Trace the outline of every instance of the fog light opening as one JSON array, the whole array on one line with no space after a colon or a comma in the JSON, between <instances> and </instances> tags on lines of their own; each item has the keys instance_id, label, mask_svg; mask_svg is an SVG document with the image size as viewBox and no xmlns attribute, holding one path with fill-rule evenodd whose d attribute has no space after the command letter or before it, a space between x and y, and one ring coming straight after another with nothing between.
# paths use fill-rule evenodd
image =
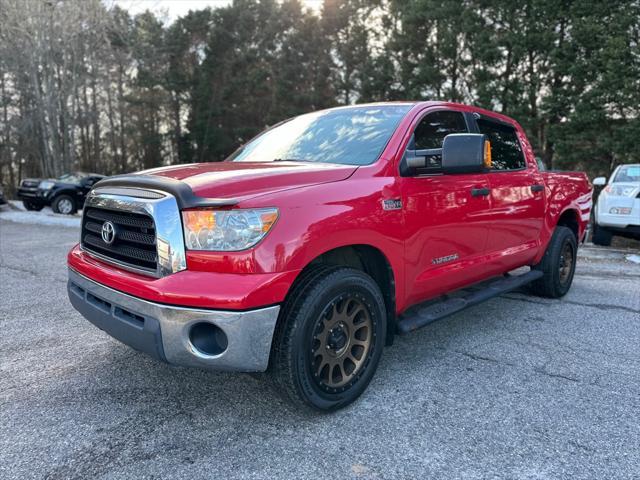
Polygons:
<instances>
[{"instance_id":1,"label":"fog light opening","mask_svg":"<svg viewBox=\"0 0 640 480\"><path fill-rule=\"evenodd\" d=\"M221 354L227 349L228 343L227 337L223 330L213 324L204 322L193 324L189 331L189 339L194 348L201 354L208 356L215 356Z\"/></svg>"}]
</instances>

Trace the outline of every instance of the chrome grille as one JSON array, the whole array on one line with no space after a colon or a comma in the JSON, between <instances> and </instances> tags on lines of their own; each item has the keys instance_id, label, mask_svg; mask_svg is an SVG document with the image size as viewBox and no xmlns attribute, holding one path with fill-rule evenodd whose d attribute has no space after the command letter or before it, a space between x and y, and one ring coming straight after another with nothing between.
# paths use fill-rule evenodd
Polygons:
<instances>
[{"instance_id":1,"label":"chrome grille","mask_svg":"<svg viewBox=\"0 0 640 480\"><path fill-rule=\"evenodd\" d=\"M157 277L163 277L186 269L186 257L179 206L174 196L166 192L147 190L127 186L109 187L102 187L98 184L89 194L85 203L81 233L81 247L88 254L108 263L112 263L123 269ZM103 240L102 231L105 226L105 236Z\"/></svg>"},{"instance_id":2,"label":"chrome grille","mask_svg":"<svg viewBox=\"0 0 640 480\"><path fill-rule=\"evenodd\" d=\"M81 242L83 249L131 267L147 270L151 273L155 273L157 269L157 257L155 224L152 218L144 214L122 211L116 211L102 208L86 207L83 217ZM115 227L115 238L112 244L105 243L101 235L102 227L105 222L111 222Z\"/></svg>"}]
</instances>

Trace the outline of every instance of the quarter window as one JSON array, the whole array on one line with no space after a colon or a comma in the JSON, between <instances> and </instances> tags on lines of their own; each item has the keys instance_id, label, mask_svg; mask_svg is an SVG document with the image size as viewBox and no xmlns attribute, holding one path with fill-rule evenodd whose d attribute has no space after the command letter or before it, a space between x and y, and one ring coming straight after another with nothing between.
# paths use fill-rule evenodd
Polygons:
<instances>
[{"instance_id":1,"label":"quarter window","mask_svg":"<svg viewBox=\"0 0 640 480\"><path fill-rule=\"evenodd\" d=\"M482 119L478 119L477 124L480 131L488 137L491 145L492 169L498 171L524 169L526 166L525 159L514 127Z\"/></svg>"}]
</instances>

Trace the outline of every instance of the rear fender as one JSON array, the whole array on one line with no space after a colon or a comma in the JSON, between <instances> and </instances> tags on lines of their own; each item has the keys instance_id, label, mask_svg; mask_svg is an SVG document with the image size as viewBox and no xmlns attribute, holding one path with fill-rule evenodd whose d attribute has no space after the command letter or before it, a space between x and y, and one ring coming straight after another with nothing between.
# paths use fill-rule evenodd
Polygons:
<instances>
[{"instance_id":1,"label":"rear fender","mask_svg":"<svg viewBox=\"0 0 640 480\"><path fill-rule=\"evenodd\" d=\"M578 194L567 203L567 192L562 190L563 184L558 182L550 191L545 218L544 227L540 236L540 250L535 258L534 263L540 262L545 252L553 234L561 219L566 218L566 216L571 215L577 224L577 237L578 243L583 241L590 218L592 206L592 190L590 187L586 193L573 191ZM575 188L575 183L569 186Z\"/></svg>"}]
</instances>

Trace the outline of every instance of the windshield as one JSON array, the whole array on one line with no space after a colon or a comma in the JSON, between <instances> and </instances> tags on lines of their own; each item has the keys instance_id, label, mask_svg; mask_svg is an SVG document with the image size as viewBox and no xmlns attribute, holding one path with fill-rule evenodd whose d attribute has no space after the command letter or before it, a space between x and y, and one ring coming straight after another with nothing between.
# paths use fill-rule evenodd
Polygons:
<instances>
[{"instance_id":1,"label":"windshield","mask_svg":"<svg viewBox=\"0 0 640 480\"><path fill-rule=\"evenodd\" d=\"M75 173L70 173L64 174L56 179L59 181L66 183L70 183L79 184L82 179L85 175L81 173L77 172L73 172Z\"/></svg>"},{"instance_id":2,"label":"windshield","mask_svg":"<svg viewBox=\"0 0 640 480\"><path fill-rule=\"evenodd\" d=\"M613 180L613 183L624 182L640 182L640 165L629 165L627 166L620 167Z\"/></svg>"},{"instance_id":3,"label":"windshield","mask_svg":"<svg viewBox=\"0 0 640 480\"><path fill-rule=\"evenodd\" d=\"M292 160L298 161L358 165L367 165L376 161L402 118L410 109L411 105L385 105L381 106L366 106L315 112L294 118L267 131L239 149L229 157L227 161L248 162L262 162Z\"/></svg>"}]
</instances>

